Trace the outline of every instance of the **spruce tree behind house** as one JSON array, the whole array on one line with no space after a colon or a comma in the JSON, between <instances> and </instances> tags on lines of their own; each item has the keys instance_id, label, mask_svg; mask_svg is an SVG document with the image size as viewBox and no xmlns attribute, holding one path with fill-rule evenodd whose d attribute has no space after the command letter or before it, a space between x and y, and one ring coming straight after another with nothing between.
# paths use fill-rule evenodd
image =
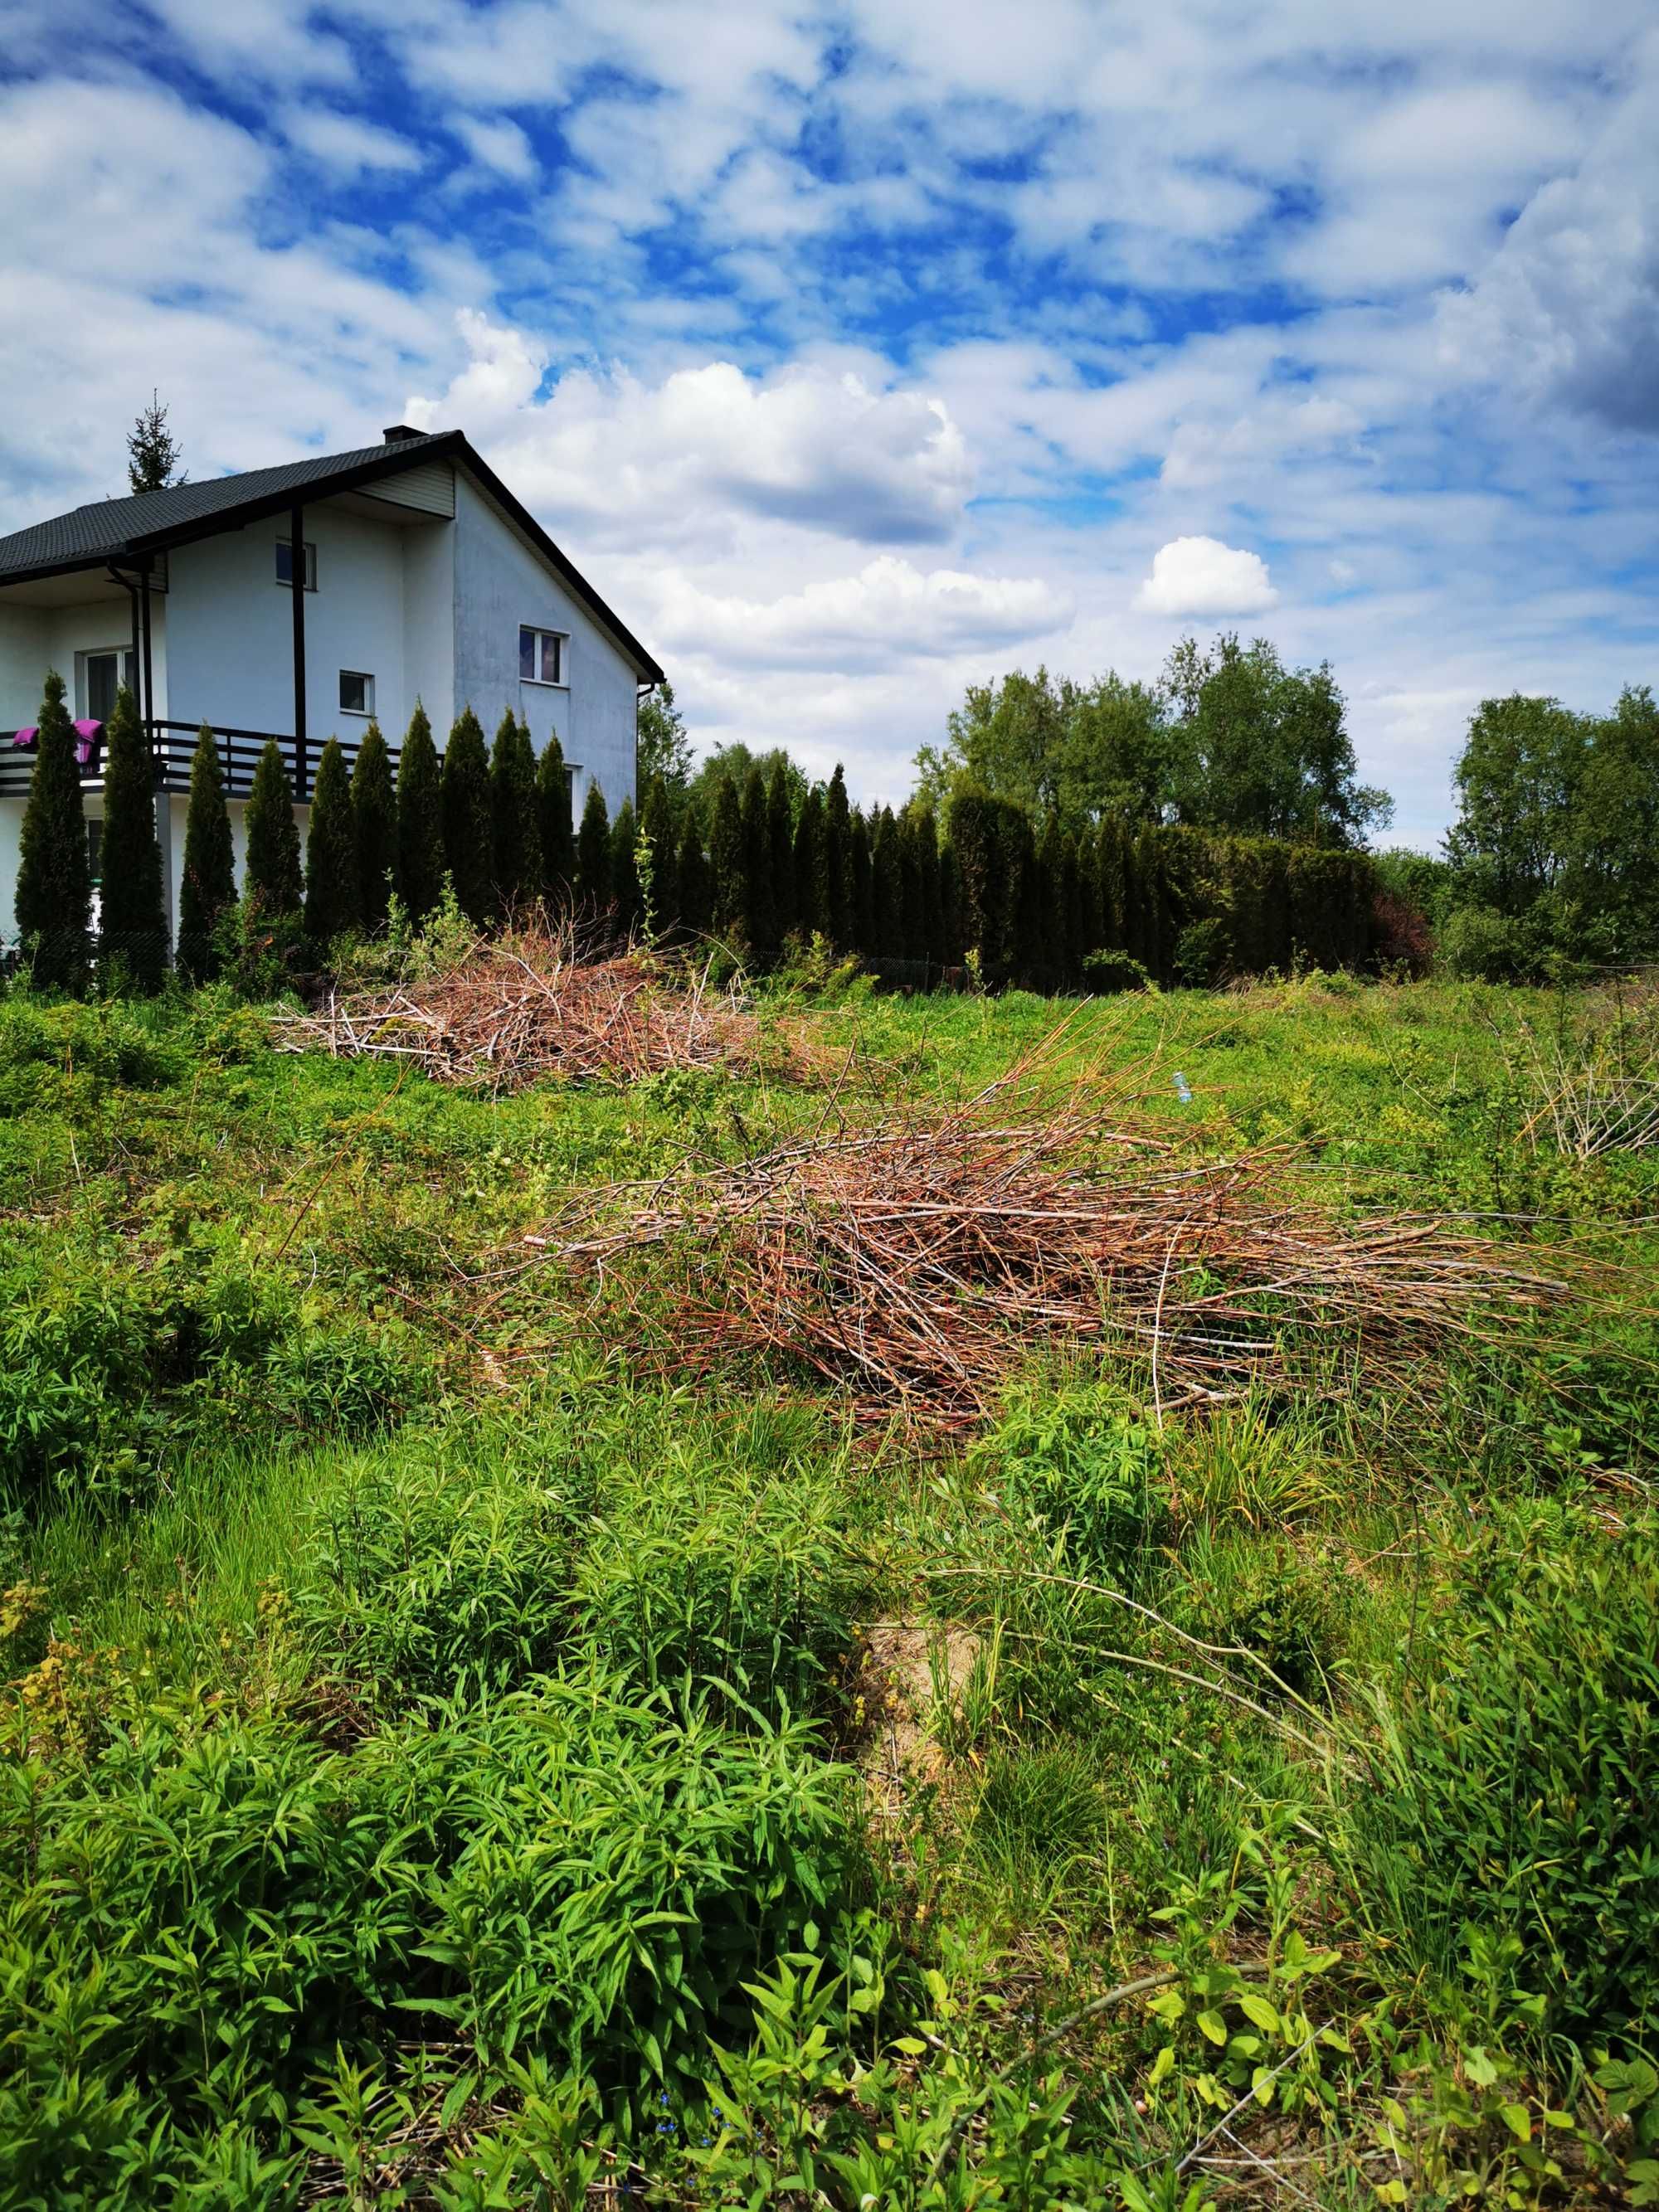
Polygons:
<instances>
[{"instance_id":1,"label":"spruce tree behind house","mask_svg":"<svg viewBox=\"0 0 1659 2212\"><path fill-rule=\"evenodd\" d=\"M492 875L496 909L502 919L528 912L541 896L543 872L536 785L537 762L527 728L508 708L497 729L489 764L493 844Z\"/></svg>"},{"instance_id":2,"label":"spruce tree behind house","mask_svg":"<svg viewBox=\"0 0 1659 2212\"><path fill-rule=\"evenodd\" d=\"M601 920L608 915L611 902L608 811L599 784L590 784L577 839L574 896L579 912L592 920Z\"/></svg>"},{"instance_id":3,"label":"spruce tree behind house","mask_svg":"<svg viewBox=\"0 0 1659 2212\"><path fill-rule=\"evenodd\" d=\"M394 877L397 816L389 752L377 721L371 720L361 744L350 781L350 796L356 847L357 874L362 928L375 934L386 927Z\"/></svg>"},{"instance_id":4,"label":"spruce tree behind house","mask_svg":"<svg viewBox=\"0 0 1659 2212\"><path fill-rule=\"evenodd\" d=\"M120 976L134 989L150 994L160 989L166 971L168 941L161 856L155 832L155 770L131 690L122 685L104 732L104 817L100 851L100 967L106 987Z\"/></svg>"},{"instance_id":5,"label":"spruce tree behind house","mask_svg":"<svg viewBox=\"0 0 1659 2212\"><path fill-rule=\"evenodd\" d=\"M397 785L396 887L400 902L412 922L422 925L437 908L442 895L445 864L441 816L441 771L429 720L418 699L401 750Z\"/></svg>"},{"instance_id":6,"label":"spruce tree behind house","mask_svg":"<svg viewBox=\"0 0 1659 2212\"><path fill-rule=\"evenodd\" d=\"M550 913L567 911L573 902L575 865L574 841L571 814L570 783L557 733L553 732L536 768L536 804L542 867L541 894Z\"/></svg>"},{"instance_id":7,"label":"spruce tree behind house","mask_svg":"<svg viewBox=\"0 0 1659 2212\"><path fill-rule=\"evenodd\" d=\"M469 705L453 725L443 759L441 794L444 859L460 909L477 929L487 928L493 916L493 826L489 759L482 726Z\"/></svg>"},{"instance_id":8,"label":"spruce tree behind house","mask_svg":"<svg viewBox=\"0 0 1659 2212\"><path fill-rule=\"evenodd\" d=\"M300 916L302 905L300 836L295 816L292 790L279 744L273 738L264 747L256 767L246 812L245 896L249 919L267 924Z\"/></svg>"},{"instance_id":9,"label":"spruce tree behind house","mask_svg":"<svg viewBox=\"0 0 1659 2212\"><path fill-rule=\"evenodd\" d=\"M331 737L322 750L313 785L306 851L305 929L316 955L324 957L337 937L362 927L362 902L359 883L356 824L343 750L337 738Z\"/></svg>"},{"instance_id":10,"label":"spruce tree behind house","mask_svg":"<svg viewBox=\"0 0 1659 2212\"><path fill-rule=\"evenodd\" d=\"M19 934L32 954L32 975L36 987L79 992L85 988L89 953L88 923L92 884L74 728L65 704L64 680L55 671L48 672L37 729L36 757L21 828L15 909Z\"/></svg>"},{"instance_id":11,"label":"spruce tree behind house","mask_svg":"<svg viewBox=\"0 0 1659 2212\"><path fill-rule=\"evenodd\" d=\"M179 969L190 981L198 984L215 979L222 966L216 933L236 899L234 845L216 739L210 726L203 725L192 759L180 881L177 960Z\"/></svg>"}]
</instances>

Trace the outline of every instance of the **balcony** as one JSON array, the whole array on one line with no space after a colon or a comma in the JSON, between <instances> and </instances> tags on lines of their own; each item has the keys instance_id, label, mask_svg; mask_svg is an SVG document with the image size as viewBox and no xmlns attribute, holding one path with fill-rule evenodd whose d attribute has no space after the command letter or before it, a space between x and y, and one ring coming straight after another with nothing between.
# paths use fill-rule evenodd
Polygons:
<instances>
[{"instance_id":1,"label":"balcony","mask_svg":"<svg viewBox=\"0 0 1659 2212\"><path fill-rule=\"evenodd\" d=\"M260 754L273 737L280 747L296 801L310 801L322 745L307 742L297 763L295 739L290 735L213 726L226 793L232 799L246 799ZM159 720L150 726L158 789L183 794L188 791L191 769L201 724ZM27 795L36 755L33 748L21 750L13 745L14 732L0 732L0 799L24 799ZM99 791L103 785L101 748L82 772L82 791ZM349 735L339 740L349 775L355 768L362 739ZM397 748L388 748L394 779L399 756Z\"/></svg>"}]
</instances>

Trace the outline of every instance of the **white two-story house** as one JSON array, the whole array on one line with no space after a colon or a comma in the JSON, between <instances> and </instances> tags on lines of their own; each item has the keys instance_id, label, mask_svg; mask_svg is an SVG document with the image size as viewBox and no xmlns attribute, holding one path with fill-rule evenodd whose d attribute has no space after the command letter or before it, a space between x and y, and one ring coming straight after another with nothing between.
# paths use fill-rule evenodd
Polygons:
<instances>
[{"instance_id":1,"label":"white two-story house","mask_svg":"<svg viewBox=\"0 0 1659 2212\"><path fill-rule=\"evenodd\" d=\"M87 505L0 539L0 940L11 939L20 829L33 769L33 732L48 669L62 674L81 732L84 803L95 856L102 801L100 728L122 682L132 687L152 749L170 917L175 914L191 757L204 722L216 732L236 836L257 757L271 735L283 745L303 823L322 744L337 735L350 761L372 716L395 756L417 699L425 705L441 753L453 719L470 704L490 736L507 708L526 722L538 755L556 731L570 774L575 818L596 783L612 813L634 794L637 698L663 679L659 666L459 431L424 434L396 425L380 446Z\"/></svg>"}]
</instances>

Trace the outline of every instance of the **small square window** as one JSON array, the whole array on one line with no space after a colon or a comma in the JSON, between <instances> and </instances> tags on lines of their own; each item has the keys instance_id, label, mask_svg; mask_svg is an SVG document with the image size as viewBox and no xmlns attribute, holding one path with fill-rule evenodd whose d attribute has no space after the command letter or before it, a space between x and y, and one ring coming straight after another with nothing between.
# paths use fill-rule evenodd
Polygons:
<instances>
[{"instance_id":1,"label":"small square window","mask_svg":"<svg viewBox=\"0 0 1659 2212\"><path fill-rule=\"evenodd\" d=\"M562 635L528 626L520 626L520 669L521 680L556 685L563 684Z\"/></svg>"},{"instance_id":2,"label":"small square window","mask_svg":"<svg viewBox=\"0 0 1659 2212\"><path fill-rule=\"evenodd\" d=\"M293 573L291 542L286 538L278 538L276 544L276 580L279 586L291 586ZM312 541L305 541L303 548L305 589L313 592L317 590L316 545Z\"/></svg>"},{"instance_id":3,"label":"small square window","mask_svg":"<svg viewBox=\"0 0 1659 2212\"><path fill-rule=\"evenodd\" d=\"M343 713L368 716L374 714L374 679L372 674L342 670L339 675L339 708Z\"/></svg>"}]
</instances>

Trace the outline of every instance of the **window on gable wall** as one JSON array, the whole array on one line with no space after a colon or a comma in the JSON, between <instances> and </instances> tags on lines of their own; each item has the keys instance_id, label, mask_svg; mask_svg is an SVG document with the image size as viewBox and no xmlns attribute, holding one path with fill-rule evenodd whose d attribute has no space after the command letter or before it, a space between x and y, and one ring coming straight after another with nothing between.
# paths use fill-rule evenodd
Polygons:
<instances>
[{"instance_id":1,"label":"window on gable wall","mask_svg":"<svg viewBox=\"0 0 1659 2212\"><path fill-rule=\"evenodd\" d=\"M341 670L339 673L339 708L343 713L368 716L374 714L374 679L373 674Z\"/></svg>"},{"instance_id":2,"label":"window on gable wall","mask_svg":"<svg viewBox=\"0 0 1659 2212\"><path fill-rule=\"evenodd\" d=\"M520 630L520 671L521 681L556 684L563 684L563 636L559 633L521 625Z\"/></svg>"},{"instance_id":3,"label":"window on gable wall","mask_svg":"<svg viewBox=\"0 0 1659 2212\"><path fill-rule=\"evenodd\" d=\"M279 586L291 586L293 577L292 546L289 538L277 538L276 544L275 580ZM317 561L315 543L305 541L303 545L304 588L310 592L317 591Z\"/></svg>"}]
</instances>

